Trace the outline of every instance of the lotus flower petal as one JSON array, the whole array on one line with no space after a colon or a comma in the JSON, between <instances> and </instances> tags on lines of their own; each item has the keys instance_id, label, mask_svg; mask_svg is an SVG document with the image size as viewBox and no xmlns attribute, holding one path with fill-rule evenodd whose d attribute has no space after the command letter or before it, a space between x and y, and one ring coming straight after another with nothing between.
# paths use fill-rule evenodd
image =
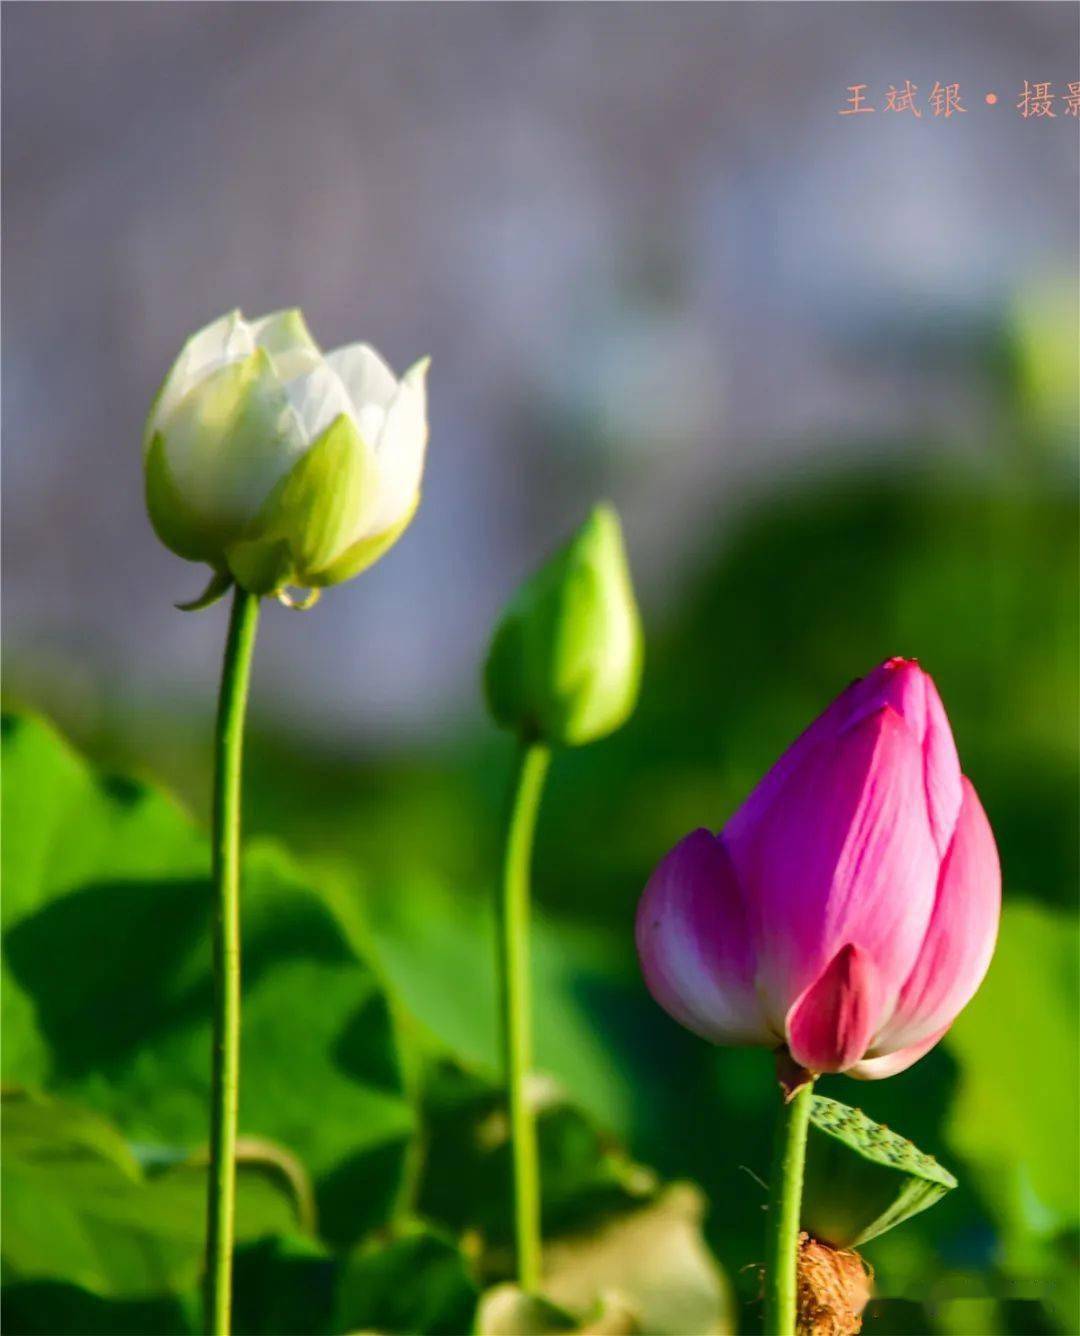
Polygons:
<instances>
[{"instance_id":1,"label":"lotus flower petal","mask_svg":"<svg viewBox=\"0 0 1080 1336\"><path fill-rule=\"evenodd\" d=\"M789 1052L797 1065L814 1072L844 1071L863 1055L873 1032L880 1006L880 982L869 955L849 943L839 951L822 974L803 994L789 1012L786 1026Z\"/></svg>"},{"instance_id":2,"label":"lotus flower petal","mask_svg":"<svg viewBox=\"0 0 1080 1336\"><path fill-rule=\"evenodd\" d=\"M875 1057L865 1058L846 1069L846 1075L859 1079L872 1080L885 1078L907 1069L934 1047L944 1035L948 1027L945 1027L919 1043Z\"/></svg>"},{"instance_id":3,"label":"lotus flower petal","mask_svg":"<svg viewBox=\"0 0 1080 1336\"><path fill-rule=\"evenodd\" d=\"M670 852L655 871L640 902L636 922L636 940L646 982L654 997L668 1012L693 1031L721 1044L780 1043L780 1036L768 1029L753 984L754 964L742 901L724 847L708 830L700 829L687 836Z\"/></svg>"},{"instance_id":4,"label":"lotus flower petal","mask_svg":"<svg viewBox=\"0 0 1080 1336\"><path fill-rule=\"evenodd\" d=\"M886 1051L922 1044L928 1035L940 1035L974 994L987 970L995 943L1000 909L1000 869L993 834L975 791L965 776L960 818L941 869L934 908L921 950L901 990L894 1013L874 1044Z\"/></svg>"},{"instance_id":5,"label":"lotus flower petal","mask_svg":"<svg viewBox=\"0 0 1080 1336\"><path fill-rule=\"evenodd\" d=\"M918 952L933 903L938 861L924 805L921 748L896 711L885 706L806 750L777 795L754 824L744 819L733 833L731 822L722 835L752 915L759 961L759 980L773 1023L783 1026L789 1009L847 942L867 953L883 980L882 1002L890 1007Z\"/></svg>"}]
</instances>

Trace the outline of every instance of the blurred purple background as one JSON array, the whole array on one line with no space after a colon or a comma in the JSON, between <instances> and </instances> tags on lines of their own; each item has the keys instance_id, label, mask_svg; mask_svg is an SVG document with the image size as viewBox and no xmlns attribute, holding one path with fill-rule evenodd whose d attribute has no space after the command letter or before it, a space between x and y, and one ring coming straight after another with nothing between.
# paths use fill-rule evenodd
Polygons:
<instances>
[{"instance_id":1,"label":"blurred purple background","mask_svg":"<svg viewBox=\"0 0 1080 1336\"><path fill-rule=\"evenodd\" d=\"M755 492L789 485L838 456L936 448L978 456L995 432L994 402L954 350L971 329L1002 318L1034 286L1048 283L1076 301L1079 123L1064 116L1062 92L1079 77L1080 7L1068 4L187 4L7 5L3 17L5 564L4 634L10 686L91 721L119 694L130 704L212 698L224 612L184 617L170 606L200 589L204 576L157 545L142 510L139 432L156 384L187 333L233 305L253 314L298 303L325 346L366 338L398 368L431 353L431 442L425 501L407 538L363 579L333 592L304 622L277 610L264 619L257 685L260 702L328 735L384 736L451 725L478 709L476 673L493 615L521 575L605 493L621 507L647 612L658 621L695 557ZM1058 117L1024 120L1014 108L1025 79L1054 83ZM935 80L959 83L967 114L935 119L925 101ZM922 119L881 112L887 86L915 82ZM838 117L851 83L866 83L875 115Z\"/></svg>"}]
</instances>

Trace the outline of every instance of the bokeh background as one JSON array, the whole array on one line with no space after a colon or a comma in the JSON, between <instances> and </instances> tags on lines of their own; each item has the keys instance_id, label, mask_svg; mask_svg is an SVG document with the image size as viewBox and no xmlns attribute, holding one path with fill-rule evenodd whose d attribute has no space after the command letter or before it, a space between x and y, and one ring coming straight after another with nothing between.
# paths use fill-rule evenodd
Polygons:
<instances>
[{"instance_id":1,"label":"bokeh background","mask_svg":"<svg viewBox=\"0 0 1080 1336\"><path fill-rule=\"evenodd\" d=\"M938 680L965 763L999 836L1009 917L988 986L941 1050L892 1082L827 1091L904 1130L963 1180L948 1202L866 1248L880 1280L867 1331L1075 1331L1076 1114L1078 137L1064 94L1079 77L1080 13L1066 4L67 4L6 6L3 17L4 662L7 703L47 715L99 764L168 786L204 821L213 704L225 612L179 615L171 605L198 592L203 574L158 546L143 512L138 440L150 396L186 334L233 305L254 314L298 303L325 346L366 338L398 368L431 353L431 443L424 501L414 526L385 560L303 617L268 608L256 656L247 829L277 839L361 911L372 952L412 1021L472 1071L494 1070L487 917L513 746L486 723L477 684L492 619L522 576L604 495L620 507L649 635L641 709L616 738L556 761L538 835L539 1062L577 1107L666 1179L692 1179L709 1199L704 1230L731 1286L729 1322L754 1329L763 1195L749 1172L766 1173L772 1080L762 1054L711 1052L658 1014L636 978L630 937L634 902L653 862L689 827L720 824L782 747L847 681L892 654L916 655ZM1024 118L1016 108L1026 81L1053 84L1055 117ZM927 99L934 83L958 83L966 114L935 118ZM920 117L884 111L888 87L914 82ZM866 84L872 115L840 117L850 84ZM15 971L34 993L24 944Z\"/></svg>"}]
</instances>

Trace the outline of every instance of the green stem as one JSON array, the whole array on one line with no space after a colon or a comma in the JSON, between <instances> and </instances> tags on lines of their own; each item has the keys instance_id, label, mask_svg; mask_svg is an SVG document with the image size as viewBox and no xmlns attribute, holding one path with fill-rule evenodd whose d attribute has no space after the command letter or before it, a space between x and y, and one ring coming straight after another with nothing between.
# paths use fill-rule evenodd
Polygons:
<instances>
[{"instance_id":1,"label":"green stem","mask_svg":"<svg viewBox=\"0 0 1080 1336\"><path fill-rule=\"evenodd\" d=\"M539 803L551 757L550 748L536 743L523 746L516 790L510 816L505 851L499 921L499 967L504 1068L513 1162L515 1237L518 1285L527 1293L536 1293L541 1278L541 1226L538 1156L535 1124L525 1088L531 1062L530 992L529 979L529 871Z\"/></svg>"},{"instance_id":2,"label":"green stem","mask_svg":"<svg viewBox=\"0 0 1080 1336\"><path fill-rule=\"evenodd\" d=\"M768 1233L765 1284L764 1336L796 1336L797 1265L806 1145L814 1082L807 1074L807 1079L790 1098L785 1098L777 1121L768 1205Z\"/></svg>"},{"instance_id":3,"label":"green stem","mask_svg":"<svg viewBox=\"0 0 1080 1336\"><path fill-rule=\"evenodd\" d=\"M230 1330L235 1199L235 1151L238 1099L240 1028L240 819L243 729L259 599L238 586L235 590L222 670L216 723L212 845L214 898L213 949L214 1003L210 1143L206 1249L206 1329L210 1336L227 1336Z\"/></svg>"}]
</instances>

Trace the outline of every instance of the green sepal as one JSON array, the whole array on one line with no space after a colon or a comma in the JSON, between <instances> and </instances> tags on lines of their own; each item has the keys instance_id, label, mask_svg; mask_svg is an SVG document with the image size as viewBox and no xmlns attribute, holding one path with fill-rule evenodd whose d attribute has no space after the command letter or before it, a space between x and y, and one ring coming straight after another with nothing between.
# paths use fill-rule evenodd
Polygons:
<instances>
[{"instance_id":1,"label":"green sepal","mask_svg":"<svg viewBox=\"0 0 1080 1336\"><path fill-rule=\"evenodd\" d=\"M203 592L198 597L191 601L174 604L178 610L189 612L202 610L212 605L221 599L233 585L234 581L232 575L227 572L215 571Z\"/></svg>"},{"instance_id":2,"label":"green sepal","mask_svg":"<svg viewBox=\"0 0 1080 1336\"><path fill-rule=\"evenodd\" d=\"M618 518L611 506L598 505L567 545L525 583L512 600L494 634L485 669L485 692L495 721L527 737L556 745L581 745L610 733L626 721L637 703L643 659L643 637Z\"/></svg>"},{"instance_id":3,"label":"green sepal","mask_svg":"<svg viewBox=\"0 0 1080 1336\"><path fill-rule=\"evenodd\" d=\"M802 1205L802 1224L813 1236L834 1247L858 1247L932 1205L957 1185L957 1180L933 1158L895 1132L867 1117L862 1111L822 1096L813 1096Z\"/></svg>"},{"instance_id":4,"label":"green sepal","mask_svg":"<svg viewBox=\"0 0 1080 1336\"><path fill-rule=\"evenodd\" d=\"M380 558L399 538L411 522L419 505L420 493L417 492L414 502L402 518L389 528L378 534L361 539L352 545L323 570L312 575L308 582L315 587L323 587L343 582L360 573Z\"/></svg>"},{"instance_id":5,"label":"green sepal","mask_svg":"<svg viewBox=\"0 0 1080 1336\"><path fill-rule=\"evenodd\" d=\"M157 433L152 439L147 453L144 476L146 505L153 529L164 545L181 557L196 561L208 561L218 558L221 548L220 535L212 531L187 507L167 462L163 437Z\"/></svg>"},{"instance_id":6,"label":"green sepal","mask_svg":"<svg viewBox=\"0 0 1080 1336\"><path fill-rule=\"evenodd\" d=\"M274 489L241 540L229 546L226 555L230 569L243 587L256 594L273 593L287 583L308 587L333 581L318 578L345 549L350 534L363 522L363 510L377 495L377 468L373 451L357 432L349 416L339 415Z\"/></svg>"},{"instance_id":7,"label":"green sepal","mask_svg":"<svg viewBox=\"0 0 1080 1336\"><path fill-rule=\"evenodd\" d=\"M226 555L230 570L241 587L260 596L273 594L286 585L298 583L295 571L295 563L287 539L268 539L236 543L227 549Z\"/></svg>"}]
</instances>

